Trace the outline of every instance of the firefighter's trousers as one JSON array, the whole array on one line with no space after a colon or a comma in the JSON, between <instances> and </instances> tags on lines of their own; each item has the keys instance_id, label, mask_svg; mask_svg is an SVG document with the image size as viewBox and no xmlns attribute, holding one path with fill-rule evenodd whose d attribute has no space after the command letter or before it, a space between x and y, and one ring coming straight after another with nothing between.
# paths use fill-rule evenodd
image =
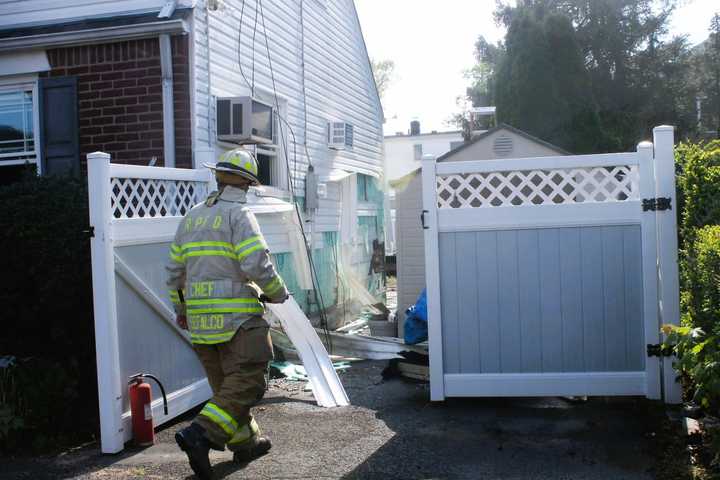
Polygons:
<instances>
[{"instance_id":1,"label":"firefighter's trousers","mask_svg":"<svg viewBox=\"0 0 720 480\"><path fill-rule=\"evenodd\" d=\"M258 403L263 397L266 389L266 375L269 361L273 358L272 344L267 325L261 318L252 318L240 327L229 342L210 345L196 344L194 348L206 372L213 394L212 398L194 420L204 428L208 439L215 448L226 446L234 451L252 447L259 434L259 429L250 412L251 407Z\"/></svg>"}]
</instances>

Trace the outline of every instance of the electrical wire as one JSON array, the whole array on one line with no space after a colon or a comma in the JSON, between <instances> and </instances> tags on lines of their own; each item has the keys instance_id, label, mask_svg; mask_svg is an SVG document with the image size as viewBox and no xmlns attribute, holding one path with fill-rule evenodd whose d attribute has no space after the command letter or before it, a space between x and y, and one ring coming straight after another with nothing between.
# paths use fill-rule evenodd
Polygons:
<instances>
[{"instance_id":1,"label":"electrical wire","mask_svg":"<svg viewBox=\"0 0 720 480\"><path fill-rule=\"evenodd\" d=\"M308 244L308 241L299 207L295 199L295 190L291 178L292 172L291 172L289 159L285 156L287 173L290 180L289 183L294 206L299 223L301 234L304 240L307 255L311 270L311 279L316 302L318 303L321 326L325 335L328 349L332 354L332 345L325 309L325 305L319 285L319 279L313 258L312 251L313 246ZM262 0L258 0L259 11L267 55L272 87L275 101L276 110L279 117L279 100L269 46L263 6ZM279 123L279 130L281 141L287 152L287 143L282 126L282 122ZM307 160L310 161L309 155ZM308 154L306 146L306 154Z\"/></svg>"},{"instance_id":2,"label":"electrical wire","mask_svg":"<svg viewBox=\"0 0 720 480\"><path fill-rule=\"evenodd\" d=\"M307 149L307 128L308 124L307 105L307 98L305 76L305 57L304 12L304 0L300 0L300 23L301 57L301 87L303 99L303 112L304 130L303 143Z\"/></svg>"},{"instance_id":3,"label":"electrical wire","mask_svg":"<svg viewBox=\"0 0 720 480\"><path fill-rule=\"evenodd\" d=\"M253 28L252 43L252 58L251 62L252 66L251 75L252 82L251 93L254 97L255 89L255 39L257 30L258 12L258 1L256 0L255 7L255 16Z\"/></svg>"},{"instance_id":4,"label":"electrical wire","mask_svg":"<svg viewBox=\"0 0 720 480\"><path fill-rule=\"evenodd\" d=\"M240 12L240 18L238 30L238 40L237 57L237 61L239 68L240 73L245 82L250 89L252 94L253 89L253 85L249 81L244 72L241 59L242 35L242 30L245 4L245 0L242 0Z\"/></svg>"}]
</instances>

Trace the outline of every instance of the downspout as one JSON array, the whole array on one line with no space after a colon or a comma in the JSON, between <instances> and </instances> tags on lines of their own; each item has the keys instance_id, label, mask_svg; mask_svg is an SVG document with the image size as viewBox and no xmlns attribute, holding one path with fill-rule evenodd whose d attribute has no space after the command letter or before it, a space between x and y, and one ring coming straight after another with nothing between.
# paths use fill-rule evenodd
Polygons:
<instances>
[{"instance_id":1,"label":"downspout","mask_svg":"<svg viewBox=\"0 0 720 480\"><path fill-rule=\"evenodd\" d=\"M170 38L168 34L161 34L159 38L161 64L162 86L163 118L163 123L164 167L175 168L175 140L174 117L173 85L172 54Z\"/></svg>"}]
</instances>

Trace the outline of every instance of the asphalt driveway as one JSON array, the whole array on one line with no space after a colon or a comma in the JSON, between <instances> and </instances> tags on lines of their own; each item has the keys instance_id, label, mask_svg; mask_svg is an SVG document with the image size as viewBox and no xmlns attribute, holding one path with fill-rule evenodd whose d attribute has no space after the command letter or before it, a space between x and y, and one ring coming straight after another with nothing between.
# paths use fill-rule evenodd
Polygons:
<instances>
[{"instance_id":1,"label":"asphalt driveway","mask_svg":"<svg viewBox=\"0 0 720 480\"><path fill-rule=\"evenodd\" d=\"M233 464L229 452L213 452L217 478L240 479L533 479L652 479L653 473L652 438L657 407L643 399L593 399L575 404L562 399L454 399L438 405L429 403L427 386L398 379L383 381L380 374L387 362L360 362L341 374L352 403L351 407L328 409L316 407L310 394L297 382L275 381L256 415L261 427L275 442L270 454L246 466ZM173 441L174 432L188 423L192 415L187 415L161 430L157 445L146 449L129 448L121 454L113 456L101 455L94 444L57 456L12 461L0 466L0 478L24 479L63 478L103 479L194 478L185 458Z\"/></svg>"}]
</instances>

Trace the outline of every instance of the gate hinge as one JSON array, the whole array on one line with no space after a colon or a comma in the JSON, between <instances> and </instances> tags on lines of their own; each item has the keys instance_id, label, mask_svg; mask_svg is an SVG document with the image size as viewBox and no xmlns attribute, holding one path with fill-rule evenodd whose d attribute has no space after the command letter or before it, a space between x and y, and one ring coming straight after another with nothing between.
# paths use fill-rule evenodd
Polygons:
<instances>
[{"instance_id":1,"label":"gate hinge","mask_svg":"<svg viewBox=\"0 0 720 480\"><path fill-rule=\"evenodd\" d=\"M669 345L659 344L647 344L647 356L650 357L664 357L662 356L668 357L673 355L673 346Z\"/></svg>"},{"instance_id":2,"label":"gate hinge","mask_svg":"<svg viewBox=\"0 0 720 480\"><path fill-rule=\"evenodd\" d=\"M656 198L652 198L642 199L642 207L643 211L659 211L670 210L672 209L671 202L671 198L667 197L658 197Z\"/></svg>"}]
</instances>

